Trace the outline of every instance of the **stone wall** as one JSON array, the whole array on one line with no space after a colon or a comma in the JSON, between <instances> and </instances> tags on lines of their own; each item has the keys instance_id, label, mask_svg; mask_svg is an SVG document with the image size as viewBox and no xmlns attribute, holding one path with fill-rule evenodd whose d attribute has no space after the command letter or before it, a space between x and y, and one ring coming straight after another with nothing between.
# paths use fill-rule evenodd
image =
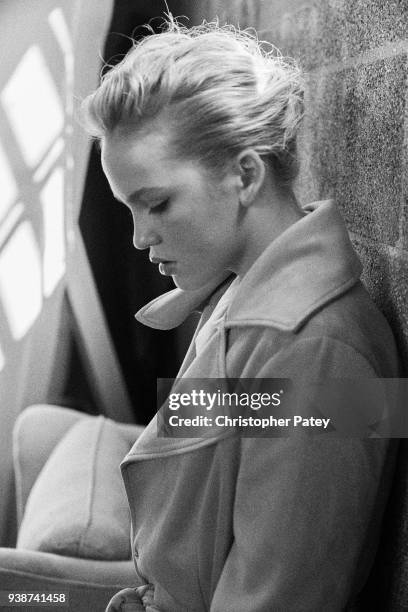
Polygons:
<instances>
[{"instance_id":1,"label":"stone wall","mask_svg":"<svg viewBox=\"0 0 408 612\"><path fill-rule=\"evenodd\" d=\"M399 0L307 0L303 2L292 0L208 0L186 3L185 12L193 23L218 16L220 21L255 27L261 38L273 43L285 54L297 58L306 73L307 86L305 119L300 138L302 167L296 191L301 203L331 197L335 198L350 230L352 239L364 263L363 279L371 294L392 325L404 362L404 375L408 377L408 253L407 152L408 134L407 99L408 3Z\"/></svg>"}]
</instances>

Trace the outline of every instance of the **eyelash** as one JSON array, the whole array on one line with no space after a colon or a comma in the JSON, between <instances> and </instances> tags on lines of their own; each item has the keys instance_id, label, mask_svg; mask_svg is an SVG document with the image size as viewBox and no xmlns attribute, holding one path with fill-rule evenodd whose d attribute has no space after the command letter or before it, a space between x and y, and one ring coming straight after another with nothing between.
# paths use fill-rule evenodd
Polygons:
<instances>
[{"instance_id":1,"label":"eyelash","mask_svg":"<svg viewBox=\"0 0 408 612\"><path fill-rule=\"evenodd\" d=\"M169 201L169 198L166 199L153 207L150 210L151 213L159 213L163 211L166 207Z\"/></svg>"}]
</instances>

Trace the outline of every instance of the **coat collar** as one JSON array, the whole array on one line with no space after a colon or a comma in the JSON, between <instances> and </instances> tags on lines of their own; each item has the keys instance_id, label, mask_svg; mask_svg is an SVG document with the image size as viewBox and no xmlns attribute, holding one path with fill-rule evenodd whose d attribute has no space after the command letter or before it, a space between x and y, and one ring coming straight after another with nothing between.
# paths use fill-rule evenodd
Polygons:
<instances>
[{"instance_id":1,"label":"coat collar","mask_svg":"<svg viewBox=\"0 0 408 612\"><path fill-rule=\"evenodd\" d=\"M308 317L326 303L345 292L359 280L362 267L350 241L346 227L332 200L312 203L304 208L305 216L291 226L269 245L242 279L234 299L227 312L225 323L226 327L253 325L269 326L284 330L297 330ZM220 278L212 284L193 292L175 289L153 300L136 314L137 319L148 326L161 329L170 329L179 325L195 310L210 299L219 298Z\"/></svg>"},{"instance_id":2,"label":"coat collar","mask_svg":"<svg viewBox=\"0 0 408 612\"><path fill-rule=\"evenodd\" d=\"M189 315L195 311L201 311L207 305L213 303L215 304L233 278L232 273L227 273L224 277L218 278L213 282L198 290L194 291L185 291L177 288L163 294L153 300L143 307L135 314L135 318L140 322L149 327L156 329L167 330L172 329L182 324Z\"/></svg>"}]
</instances>

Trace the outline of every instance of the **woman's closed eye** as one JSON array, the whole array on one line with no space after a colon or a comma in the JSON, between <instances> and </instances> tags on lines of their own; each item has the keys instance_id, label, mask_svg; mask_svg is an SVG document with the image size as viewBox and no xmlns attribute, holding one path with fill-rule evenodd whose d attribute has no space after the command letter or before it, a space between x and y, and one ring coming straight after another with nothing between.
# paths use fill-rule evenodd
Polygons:
<instances>
[{"instance_id":1,"label":"woman's closed eye","mask_svg":"<svg viewBox=\"0 0 408 612\"><path fill-rule=\"evenodd\" d=\"M158 214L165 211L166 208L168 204L169 200L169 198L154 204L150 206L149 211L150 214Z\"/></svg>"}]
</instances>

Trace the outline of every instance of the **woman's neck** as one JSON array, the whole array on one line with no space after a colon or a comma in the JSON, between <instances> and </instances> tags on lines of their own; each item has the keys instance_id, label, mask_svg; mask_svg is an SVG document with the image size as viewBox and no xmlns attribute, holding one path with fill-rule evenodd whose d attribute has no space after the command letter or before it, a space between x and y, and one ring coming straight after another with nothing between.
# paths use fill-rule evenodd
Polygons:
<instances>
[{"instance_id":1,"label":"woman's neck","mask_svg":"<svg viewBox=\"0 0 408 612\"><path fill-rule=\"evenodd\" d=\"M303 217L304 213L299 206L292 190L264 190L246 212L242 222L243 247L234 272L241 277L246 273L255 261L271 243L287 229Z\"/></svg>"}]
</instances>

